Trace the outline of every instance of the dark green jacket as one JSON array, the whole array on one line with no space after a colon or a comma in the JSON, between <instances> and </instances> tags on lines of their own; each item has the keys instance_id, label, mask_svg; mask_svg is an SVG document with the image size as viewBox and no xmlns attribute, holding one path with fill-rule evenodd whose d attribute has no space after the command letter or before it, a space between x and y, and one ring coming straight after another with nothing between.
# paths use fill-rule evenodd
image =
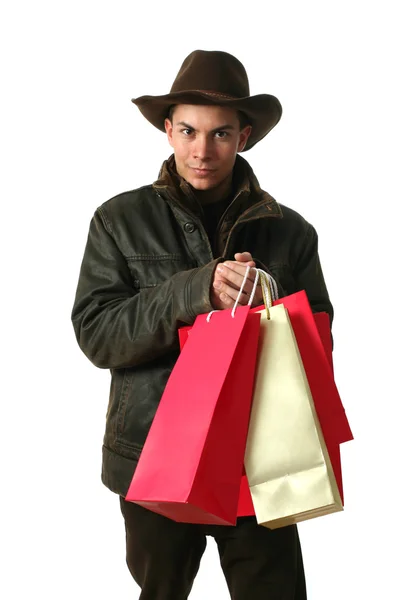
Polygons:
<instances>
[{"instance_id":1,"label":"dark green jacket","mask_svg":"<svg viewBox=\"0 0 402 600\"><path fill-rule=\"evenodd\" d=\"M91 222L88 239L82 263L72 316L77 341L83 352L97 367L111 369L111 384L103 449L102 481L114 492L125 495L164 388L179 353L177 329L185 324L192 324L197 315L211 311L210 288L217 261L233 259L235 252L247 251L275 277L283 295L305 289L314 311L325 311L333 315L317 252L317 235L313 227L294 211L277 203L270 195L261 190L249 164L242 157L237 157L234 180L236 193L219 223L213 249L203 226L202 209L187 183L174 175L174 161L173 156L163 165L158 182L114 197L97 209Z\"/></svg>"}]
</instances>

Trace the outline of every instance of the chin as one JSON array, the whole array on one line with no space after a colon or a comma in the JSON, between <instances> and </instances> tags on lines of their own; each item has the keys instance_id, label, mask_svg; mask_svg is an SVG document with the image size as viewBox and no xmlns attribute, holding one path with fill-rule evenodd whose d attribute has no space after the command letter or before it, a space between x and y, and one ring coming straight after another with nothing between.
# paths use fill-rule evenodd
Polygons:
<instances>
[{"instance_id":1,"label":"chin","mask_svg":"<svg viewBox=\"0 0 402 600\"><path fill-rule=\"evenodd\" d=\"M204 177L206 178L196 177L193 176L186 180L190 183L195 190L201 191L205 191L213 189L219 186L222 181L221 179L218 180L214 177Z\"/></svg>"},{"instance_id":2,"label":"chin","mask_svg":"<svg viewBox=\"0 0 402 600\"><path fill-rule=\"evenodd\" d=\"M206 191L214 188L218 185L214 182L215 183L205 181L201 181L197 179L196 180L190 181L189 182L195 190L202 191Z\"/></svg>"}]
</instances>

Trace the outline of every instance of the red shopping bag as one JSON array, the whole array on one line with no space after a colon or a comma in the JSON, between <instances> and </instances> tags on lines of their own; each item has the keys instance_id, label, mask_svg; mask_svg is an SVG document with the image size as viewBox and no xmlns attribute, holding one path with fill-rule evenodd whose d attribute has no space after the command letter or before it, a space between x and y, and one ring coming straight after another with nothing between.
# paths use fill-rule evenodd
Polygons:
<instances>
[{"instance_id":1,"label":"red shopping bag","mask_svg":"<svg viewBox=\"0 0 402 600\"><path fill-rule=\"evenodd\" d=\"M318 331L327 359L333 373L333 366L332 343L331 331L330 324L330 319L328 313L324 312L317 313L313 313L314 321Z\"/></svg>"},{"instance_id":2,"label":"red shopping bag","mask_svg":"<svg viewBox=\"0 0 402 600\"><path fill-rule=\"evenodd\" d=\"M324 312L314 314L314 320L326 353L327 359L333 373L332 341L329 315ZM327 447L336 480L342 501L344 504L343 486L341 466L340 446L339 442L328 440ZM346 432L346 436L351 438L351 434L349 426L344 431ZM348 435L348 428L350 433Z\"/></svg>"},{"instance_id":3,"label":"red shopping bag","mask_svg":"<svg viewBox=\"0 0 402 600\"><path fill-rule=\"evenodd\" d=\"M328 355L316 324L316 320L311 308L305 291L301 291L272 302L274 305L284 304L288 312L299 349L320 423L327 446L333 443L341 443L351 441L353 437L344 408L333 377L332 359L328 362ZM325 329L321 321L320 325L321 335ZM328 349L328 337L326 343Z\"/></svg>"},{"instance_id":4,"label":"red shopping bag","mask_svg":"<svg viewBox=\"0 0 402 600\"><path fill-rule=\"evenodd\" d=\"M238 307L233 318L230 310L219 311L211 315L209 323L206 315L198 316L191 330L191 334L172 371L148 435L129 489L126 499L177 521L197 523L232 525L236 523L239 494L251 404L261 315L251 313L249 307Z\"/></svg>"}]
</instances>

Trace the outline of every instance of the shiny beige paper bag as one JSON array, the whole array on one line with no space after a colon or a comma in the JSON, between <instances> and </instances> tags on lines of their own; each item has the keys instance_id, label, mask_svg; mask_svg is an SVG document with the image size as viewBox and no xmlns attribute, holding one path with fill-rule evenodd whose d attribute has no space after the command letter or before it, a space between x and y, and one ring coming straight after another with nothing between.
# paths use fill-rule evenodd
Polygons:
<instances>
[{"instance_id":1,"label":"shiny beige paper bag","mask_svg":"<svg viewBox=\"0 0 402 600\"><path fill-rule=\"evenodd\" d=\"M343 510L341 499L314 405L297 344L286 308L280 304L261 312L261 326L255 385L245 458L245 468L258 523L272 529Z\"/></svg>"}]
</instances>

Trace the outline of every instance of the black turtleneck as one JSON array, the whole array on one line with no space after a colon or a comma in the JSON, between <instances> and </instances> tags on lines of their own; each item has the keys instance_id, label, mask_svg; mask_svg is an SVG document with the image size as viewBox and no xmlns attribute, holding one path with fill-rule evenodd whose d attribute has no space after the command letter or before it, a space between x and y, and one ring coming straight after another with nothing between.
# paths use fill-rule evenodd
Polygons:
<instances>
[{"instance_id":1,"label":"black turtleneck","mask_svg":"<svg viewBox=\"0 0 402 600\"><path fill-rule=\"evenodd\" d=\"M203 224L207 233L212 249L214 249L214 240L218 225L221 218L223 214L230 202L230 198L227 197L221 200L208 204L202 206L204 215Z\"/></svg>"}]
</instances>

